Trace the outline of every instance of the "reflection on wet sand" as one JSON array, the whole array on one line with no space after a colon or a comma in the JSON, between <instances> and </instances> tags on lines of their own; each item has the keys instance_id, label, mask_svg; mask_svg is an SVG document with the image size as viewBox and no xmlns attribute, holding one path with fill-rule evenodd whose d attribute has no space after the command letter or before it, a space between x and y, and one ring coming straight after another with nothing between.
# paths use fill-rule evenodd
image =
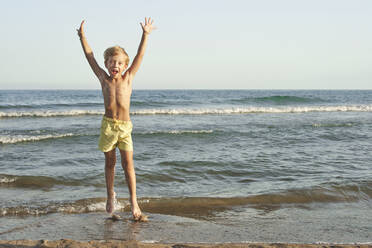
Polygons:
<instances>
[{"instance_id":1,"label":"reflection on wet sand","mask_svg":"<svg viewBox=\"0 0 372 248\"><path fill-rule=\"evenodd\" d=\"M109 217L104 220L104 224L103 239L106 240L111 240L116 239L128 241L135 240L139 240L138 237L137 237L140 231L142 223L138 221L134 221L133 219L119 215L120 219L116 218L114 219Z\"/></svg>"}]
</instances>

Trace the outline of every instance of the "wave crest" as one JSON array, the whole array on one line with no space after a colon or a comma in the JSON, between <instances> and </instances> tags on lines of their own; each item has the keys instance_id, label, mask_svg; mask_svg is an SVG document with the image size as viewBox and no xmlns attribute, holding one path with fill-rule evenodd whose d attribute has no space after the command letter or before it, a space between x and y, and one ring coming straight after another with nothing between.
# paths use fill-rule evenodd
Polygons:
<instances>
[{"instance_id":1,"label":"wave crest","mask_svg":"<svg viewBox=\"0 0 372 248\"><path fill-rule=\"evenodd\" d=\"M103 115L104 113L103 111L87 110L71 110L69 111L33 111L25 112L27 111L17 112L0 112L0 118L29 117L58 117L69 116L90 115Z\"/></svg>"},{"instance_id":2,"label":"wave crest","mask_svg":"<svg viewBox=\"0 0 372 248\"><path fill-rule=\"evenodd\" d=\"M64 134L51 134L32 136L25 135L9 136L0 136L0 144L12 144L24 142L34 142L49 139L56 139L60 138L76 136L75 134L71 133L68 133Z\"/></svg>"},{"instance_id":3,"label":"wave crest","mask_svg":"<svg viewBox=\"0 0 372 248\"><path fill-rule=\"evenodd\" d=\"M240 114L263 113L295 113L318 112L372 112L372 105L361 105L357 106L307 106L297 107L299 106L291 107L239 107L227 108L205 109L149 109L133 111L131 114L136 115L201 115L216 114L220 115L229 114Z\"/></svg>"},{"instance_id":4,"label":"wave crest","mask_svg":"<svg viewBox=\"0 0 372 248\"><path fill-rule=\"evenodd\" d=\"M343 105L339 106L297 106L275 107L242 107L220 108L196 108L158 109L144 109L131 111L131 115L205 115L216 114L220 115L231 114L240 114L263 113L295 113L318 112L372 112L372 105ZM72 110L68 111L41 111L19 112L0 112L0 118L29 117L53 117L68 116L91 115L103 115L105 111L91 110Z\"/></svg>"},{"instance_id":5,"label":"wave crest","mask_svg":"<svg viewBox=\"0 0 372 248\"><path fill-rule=\"evenodd\" d=\"M217 211L222 211L239 206L245 206L258 209L273 210L288 207L299 207L310 206L314 203L320 203L324 204L331 203L345 203L363 201L369 202L372 198L371 183L367 181L360 184L346 185L333 185L335 184L323 185L308 189L293 189L287 191L242 197L182 197L168 198L164 197L160 198L143 198L139 199L139 203L144 211L152 213L203 218ZM34 215L47 214L59 212L64 213L75 213L96 212L105 211L106 198L88 198L66 203L50 203L44 206L31 207L27 206L21 206L0 208L0 216L15 215ZM115 208L120 211L129 209L129 202L127 198L118 198Z\"/></svg>"},{"instance_id":6,"label":"wave crest","mask_svg":"<svg viewBox=\"0 0 372 248\"><path fill-rule=\"evenodd\" d=\"M154 131L138 133L135 133L135 135L159 135L166 134L164 135L171 134L177 135L188 134L209 134L215 132L212 130L176 130L164 131L158 130L160 131Z\"/></svg>"},{"instance_id":7,"label":"wave crest","mask_svg":"<svg viewBox=\"0 0 372 248\"><path fill-rule=\"evenodd\" d=\"M49 205L36 207L22 206L4 208L0 208L0 216L26 216L33 215L35 216L56 213L76 214L77 213L100 212L105 211L106 207L106 198L91 198L85 199L78 200L74 202L68 203L50 203ZM125 201L115 201L115 209L120 211L124 209L129 205L129 201Z\"/></svg>"}]
</instances>

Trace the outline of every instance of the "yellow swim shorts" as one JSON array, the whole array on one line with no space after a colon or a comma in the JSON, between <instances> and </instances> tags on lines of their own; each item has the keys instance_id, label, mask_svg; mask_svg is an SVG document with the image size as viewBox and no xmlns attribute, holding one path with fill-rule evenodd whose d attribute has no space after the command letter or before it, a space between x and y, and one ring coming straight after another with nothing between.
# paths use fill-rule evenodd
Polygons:
<instances>
[{"instance_id":1,"label":"yellow swim shorts","mask_svg":"<svg viewBox=\"0 0 372 248\"><path fill-rule=\"evenodd\" d=\"M100 132L99 143L98 148L103 152L107 152L112 150L117 147L121 150L126 151L133 151L133 146L131 134L133 126L131 121L127 121L117 120L103 116Z\"/></svg>"}]
</instances>

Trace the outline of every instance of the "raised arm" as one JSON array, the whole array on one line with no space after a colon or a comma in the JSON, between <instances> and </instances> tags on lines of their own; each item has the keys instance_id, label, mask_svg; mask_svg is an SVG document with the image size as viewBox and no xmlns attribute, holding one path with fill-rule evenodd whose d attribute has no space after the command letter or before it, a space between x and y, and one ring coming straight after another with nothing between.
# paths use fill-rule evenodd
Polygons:
<instances>
[{"instance_id":1,"label":"raised arm","mask_svg":"<svg viewBox=\"0 0 372 248\"><path fill-rule=\"evenodd\" d=\"M148 37L149 35L155 28L152 24L153 24L153 20L150 19L152 18L145 18L145 24L141 23L143 22L140 23L143 31L141 41L136 55L131 66L128 69L129 73L133 76L135 75L139 68L143 59L144 54L146 49Z\"/></svg>"},{"instance_id":2,"label":"raised arm","mask_svg":"<svg viewBox=\"0 0 372 248\"><path fill-rule=\"evenodd\" d=\"M80 27L81 28L77 29L78 35L80 38L81 44L84 51L84 53L89 64L96 76L100 79L107 74L106 73L100 66L99 66L94 57L92 50L87 41L84 32L84 24L85 20L84 19L81 23Z\"/></svg>"}]
</instances>

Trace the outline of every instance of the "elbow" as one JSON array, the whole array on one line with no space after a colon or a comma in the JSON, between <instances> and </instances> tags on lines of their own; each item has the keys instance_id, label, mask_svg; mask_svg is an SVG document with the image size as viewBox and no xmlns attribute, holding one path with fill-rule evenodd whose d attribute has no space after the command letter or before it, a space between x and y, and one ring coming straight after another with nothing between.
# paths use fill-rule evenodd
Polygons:
<instances>
[{"instance_id":1,"label":"elbow","mask_svg":"<svg viewBox=\"0 0 372 248\"><path fill-rule=\"evenodd\" d=\"M94 58L94 56L92 51L87 51L86 50L85 55L87 59Z\"/></svg>"}]
</instances>

